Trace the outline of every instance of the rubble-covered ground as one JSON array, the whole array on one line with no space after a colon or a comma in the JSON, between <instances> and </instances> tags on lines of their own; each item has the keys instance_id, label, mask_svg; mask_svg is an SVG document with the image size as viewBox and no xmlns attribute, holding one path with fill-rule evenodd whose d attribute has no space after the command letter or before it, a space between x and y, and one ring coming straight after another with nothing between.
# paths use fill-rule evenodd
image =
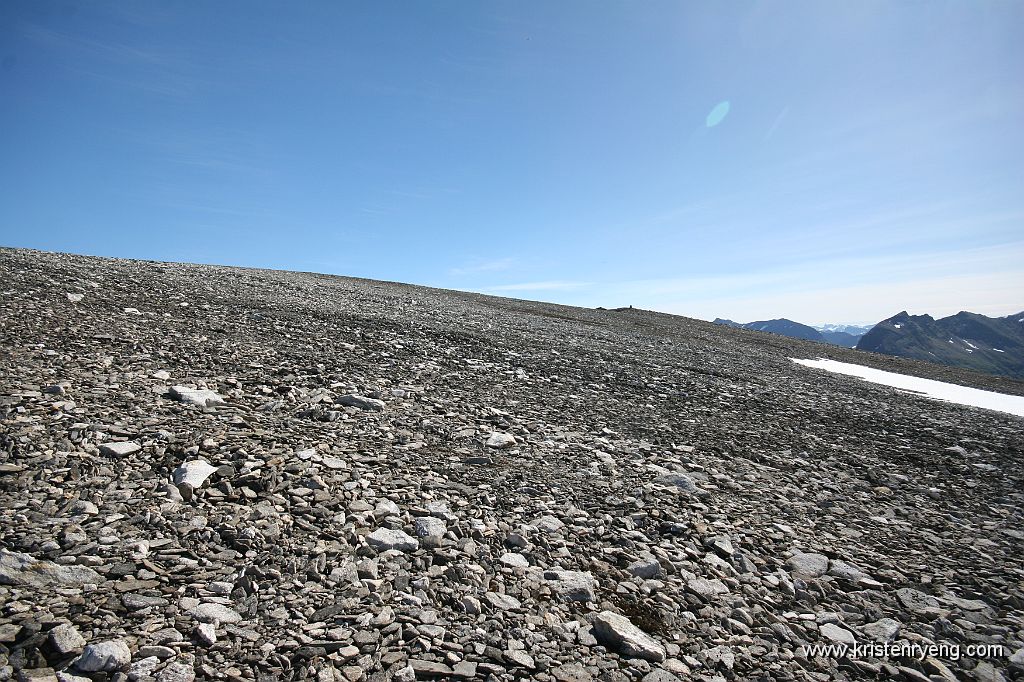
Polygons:
<instances>
[{"instance_id":1,"label":"rubble-covered ground","mask_svg":"<svg viewBox=\"0 0 1024 682\"><path fill-rule=\"evenodd\" d=\"M1024 674L1023 419L931 400L797 365L787 358L823 356L1020 395L1022 383L637 310L590 310L322 275L93 258L0 249L0 679L62 680L404 680L423 679L648 680L1010 679ZM808 650L814 644L901 645L896 651Z\"/></svg>"}]
</instances>

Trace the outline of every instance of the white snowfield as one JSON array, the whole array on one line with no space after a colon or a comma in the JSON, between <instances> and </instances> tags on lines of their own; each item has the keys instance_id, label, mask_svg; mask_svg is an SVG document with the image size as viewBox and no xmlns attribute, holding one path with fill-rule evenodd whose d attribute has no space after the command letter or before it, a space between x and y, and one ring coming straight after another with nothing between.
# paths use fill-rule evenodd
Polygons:
<instances>
[{"instance_id":1,"label":"white snowfield","mask_svg":"<svg viewBox=\"0 0 1024 682\"><path fill-rule=\"evenodd\" d=\"M976 389L943 382L894 373L863 366L826 359L789 359L801 365L860 378L869 382L886 385L906 391L917 393L929 398L992 410L1024 417L1024 396L1017 396Z\"/></svg>"}]
</instances>

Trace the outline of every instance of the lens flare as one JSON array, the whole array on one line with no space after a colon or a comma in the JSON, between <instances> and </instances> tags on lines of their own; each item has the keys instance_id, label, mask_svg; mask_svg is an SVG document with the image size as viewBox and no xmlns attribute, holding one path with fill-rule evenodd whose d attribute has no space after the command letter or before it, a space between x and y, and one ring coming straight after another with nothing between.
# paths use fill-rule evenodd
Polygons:
<instances>
[{"instance_id":1,"label":"lens flare","mask_svg":"<svg viewBox=\"0 0 1024 682\"><path fill-rule=\"evenodd\" d=\"M730 104L728 100L721 102L714 107L708 115L706 121L706 125L708 128L716 126L723 121L729 112L730 108Z\"/></svg>"}]
</instances>

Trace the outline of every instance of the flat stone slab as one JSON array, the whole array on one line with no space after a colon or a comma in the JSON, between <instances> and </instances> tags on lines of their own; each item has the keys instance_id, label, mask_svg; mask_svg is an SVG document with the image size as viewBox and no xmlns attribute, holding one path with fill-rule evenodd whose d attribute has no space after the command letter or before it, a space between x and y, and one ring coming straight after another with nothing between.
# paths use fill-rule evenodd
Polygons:
<instances>
[{"instance_id":1,"label":"flat stone slab","mask_svg":"<svg viewBox=\"0 0 1024 682\"><path fill-rule=\"evenodd\" d=\"M197 606L191 610L191 614L199 621L205 623L219 624L224 623L237 623L243 620L242 616L236 611L224 605L215 603L204 603Z\"/></svg>"},{"instance_id":2,"label":"flat stone slab","mask_svg":"<svg viewBox=\"0 0 1024 682\"><path fill-rule=\"evenodd\" d=\"M385 405L383 401L354 394L348 394L338 397L336 402L342 405L353 407L368 411L383 411Z\"/></svg>"},{"instance_id":3,"label":"flat stone slab","mask_svg":"<svg viewBox=\"0 0 1024 682\"><path fill-rule=\"evenodd\" d=\"M816 553L806 553L800 552L792 556L787 560L786 565L794 577L806 580L811 580L819 577L825 574L828 570L829 566L829 559L824 555Z\"/></svg>"},{"instance_id":4,"label":"flat stone slab","mask_svg":"<svg viewBox=\"0 0 1024 682\"><path fill-rule=\"evenodd\" d=\"M133 441L119 441L121 442L104 443L99 446L100 453L107 456L118 457L124 457L136 453L142 449L141 445Z\"/></svg>"},{"instance_id":5,"label":"flat stone slab","mask_svg":"<svg viewBox=\"0 0 1024 682\"><path fill-rule=\"evenodd\" d=\"M194 490L200 488L211 475L218 469L204 460L198 459L185 462L175 469L173 473L173 480L176 485L180 485L185 484L190 485Z\"/></svg>"},{"instance_id":6,"label":"flat stone slab","mask_svg":"<svg viewBox=\"0 0 1024 682\"><path fill-rule=\"evenodd\" d=\"M183 386L171 386L170 391L171 397L180 402L206 407L216 404L221 404L225 402L223 398L215 392L207 389L196 389Z\"/></svg>"},{"instance_id":7,"label":"flat stone slab","mask_svg":"<svg viewBox=\"0 0 1024 682\"><path fill-rule=\"evenodd\" d=\"M653 662L660 662L666 659L666 650L659 642L636 626L625 616L609 611L602 611L594 619L592 624L594 636L599 643L626 656L644 659Z\"/></svg>"},{"instance_id":8,"label":"flat stone slab","mask_svg":"<svg viewBox=\"0 0 1024 682\"><path fill-rule=\"evenodd\" d=\"M384 528L378 528L366 537L368 544L379 551L396 550L403 552L411 552L416 551L419 547L419 541L405 533L404 531Z\"/></svg>"},{"instance_id":9,"label":"flat stone slab","mask_svg":"<svg viewBox=\"0 0 1024 682\"><path fill-rule=\"evenodd\" d=\"M86 584L98 584L103 582L104 578L91 568L76 565L66 566L43 560L38 560L27 554L0 549L0 584L41 588L64 587L80 587Z\"/></svg>"}]
</instances>

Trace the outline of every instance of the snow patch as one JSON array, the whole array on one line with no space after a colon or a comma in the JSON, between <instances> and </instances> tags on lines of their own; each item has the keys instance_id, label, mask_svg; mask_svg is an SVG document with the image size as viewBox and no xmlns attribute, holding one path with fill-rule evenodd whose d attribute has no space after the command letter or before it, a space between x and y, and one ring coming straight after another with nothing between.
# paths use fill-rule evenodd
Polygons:
<instances>
[{"instance_id":1,"label":"snow patch","mask_svg":"<svg viewBox=\"0 0 1024 682\"><path fill-rule=\"evenodd\" d=\"M964 340L964 343L968 346L973 349L977 349L978 347L971 343L970 341Z\"/></svg>"},{"instance_id":2,"label":"snow patch","mask_svg":"<svg viewBox=\"0 0 1024 682\"><path fill-rule=\"evenodd\" d=\"M991 349L996 352L1000 352L1001 353L1005 352L1004 350L996 348Z\"/></svg>"},{"instance_id":3,"label":"snow patch","mask_svg":"<svg viewBox=\"0 0 1024 682\"><path fill-rule=\"evenodd\" d=\"M902 327L902 325L898 323L895 323L893 326L897 329L901 329Z\"/></svg>"},{"instance_id":4,"label":"snow patch","mask_svg":"<svg viewBox=\"0 0 1024 682\"><path fill-rule=\"evenodd\" d=\"M976 389L943 382L904 375L853 364L826 359L790 359L794 362L804 366L857 377L870 382L920 394L925 397L1002 412L1024 417L1024 396L1017 396Z\"/></svg>"}]
</instances>

